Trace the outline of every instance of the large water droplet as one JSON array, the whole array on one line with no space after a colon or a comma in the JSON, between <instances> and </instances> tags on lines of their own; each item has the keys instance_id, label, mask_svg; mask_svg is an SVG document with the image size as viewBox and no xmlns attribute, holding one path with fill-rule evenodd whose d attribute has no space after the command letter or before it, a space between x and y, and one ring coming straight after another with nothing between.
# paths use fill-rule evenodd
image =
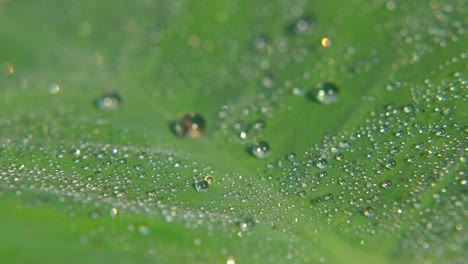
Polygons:
<instances>
[{"instance_id":1,"label":"large water droplet","mask_svg":"<svg viewBox=\"0 0 468 264\"><path fill-rule=\"evenodd\" d=\"M339 91L338 87L334 84L333 83L325 82L326 83L321 83L317 84L314 88L309 91L309 97L314 100L322 104L328 105L336 102L338 98Z\"/></svg>"},{"instance_id":2,"label":"large water droplet","mask_svg":"<svg viewBox=\"0 0 468 264\"><path fill-rule=\"evenodd\" d=\"M270 145L267 142L263 141L258 142L258 143L251 147L251 154L258 158L264 158L268 157L271 153L271 149Z\"/></svg>"},{"instance_id":3,"label":"large water droplet","mask_svg":"<svg viewBox=\"0 0 468 264\"><path fill-rule=\"evenodd\" d=\"M201 192L207 192L207 191L209 187L209 183L208 181L203 179L204 180L196 180L194 186L196 190L196 191Z\"/></svg>"},{"instance_id":4,"label":"large water droplet","mask_svg":"<svg viewBox=\"0 0 468 264\"><path fill-rule=\"evenodd\" d=\"M97 108L103 111L112 111L118 109L122 103L122 100L120 96L116 93L110 93L103 96L99 99L97 100L96 104Z\"/></svg>"},{"instance_id":5,"label":"large water droplet","mask_svg":"<svg viewBox=\"0 0 468 264\"><path fill-rule=\"evenodd\" d=\"M205 128L205 122L204 118L200 115L195 113L188 113L184 115L179 119L175 122L173 127L174 131L179 137L190 138L199 138L203 135Z\"/></svg>"}]
</instances>

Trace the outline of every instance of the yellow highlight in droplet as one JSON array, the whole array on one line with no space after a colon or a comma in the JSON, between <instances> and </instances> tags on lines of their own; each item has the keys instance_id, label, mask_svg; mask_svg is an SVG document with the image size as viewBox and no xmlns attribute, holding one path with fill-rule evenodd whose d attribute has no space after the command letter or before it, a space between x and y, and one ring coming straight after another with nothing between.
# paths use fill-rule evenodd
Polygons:
<instances>
[{"instance_id":1,"label":"yellow highlight in droplet","mask_svg":"<svg viewBox=\"0 0 468 264\"><path fill-rule=\"evenodd\" d=\"M8 75L13 75L14 73L14 68L12 64L6 64L5 67L5 71L6 71Z\"/></svg>"},{"instance_id":2,"label":"yellow highlight in droplet","mask_svg":"<svg viewBox=\"0 0 468 264\"><path fill-rule=\"evenodd\" d=\"M205 178L205 180L209 183L207 184L211 184L210 185L214 183L215 181L214 177L210 175L207 175Z\"/></svg>"},{"instance_id":3,"label":"yellow highlight in droplet","mask_svg":"<svg viewBox=\"0 0 468 264\"><path fill-rule=\"evenodd\" d=\"M331 39L325 37L325 39L324 37L321 41L321 45L325 48L329 47L331 44Z\"/></svg>"}]
</instances>

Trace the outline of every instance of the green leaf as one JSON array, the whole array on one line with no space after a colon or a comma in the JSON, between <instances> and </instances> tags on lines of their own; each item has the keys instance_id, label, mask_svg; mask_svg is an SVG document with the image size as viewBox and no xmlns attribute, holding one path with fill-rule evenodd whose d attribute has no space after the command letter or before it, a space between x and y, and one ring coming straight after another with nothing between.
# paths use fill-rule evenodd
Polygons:
<instances>
[{"instance_id":1,"label":"green leaf","mask_svg":"<svg viewBox=\"0 0 468 264\"><path fill-rule=\"evenodd\" d=\"M105 262L222 263L460 263L467 258L466 209L468 179L466 169L467 99L466 1L338 1L318 2L298 1L62 1L52 0L45 3L38 1L0 1L0 61L5 69L0 74L1 91L0 208L3 213L0 222L0 259L2 263L101 263ZM317 86L336 87L331 98L317 98ZM197 113L207 124L193 127L193 117L182 120L187 113Z\"/></svg>"}]
</instances>

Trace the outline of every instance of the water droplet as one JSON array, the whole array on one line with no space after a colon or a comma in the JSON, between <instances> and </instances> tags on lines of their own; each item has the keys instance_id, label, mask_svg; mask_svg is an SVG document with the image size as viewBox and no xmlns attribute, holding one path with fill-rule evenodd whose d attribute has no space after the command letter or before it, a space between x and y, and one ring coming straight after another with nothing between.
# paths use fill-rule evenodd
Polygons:
<instances>
[{"instance_id":1,"label":"water droplet","mask_svg":"<svg viewBox=\"0 0 468 264\"><path fill-rule=\"evenodd\" d=\"M210 175L208 175L205 177L205 181L207 181L210 185L214 183L215 181L214 177Z\"/></svg>"},{"instance_id":2,"label":"water droplet","mask_svg":"<svg viewBox=\"0 0 468 264\"><path fill-rule=\"evenodd\" d=\"M235 258L231 256L226 259L226 264L236 264Z\"/></svg>"},{"instance_id":3,"label":"water droplet","mask_svg":"<svg viewBox=\"0 0 468 264\"><path fill-rule=\"evenodd\" d=\"M390 180L387 180L383 181L380 185L381 187L385 189L389 189L392 185L392 182Z\"/></svg>"},{"instance_id":4,"label":"water droplet","mask_svg":"<svg viewBox=\"0 0 468 264\"><path fill-rule=\"evenodd\" d=\"M269 144L268 143L264 141L260 141L255 145L250 148L251 154L256 157L259 158L264 158L268 157L271 153L271 148Z\"/></svg>"},{"instance_id":5,"label":"water droplet","mask_svg":"<svg viewBox=\"0 0 468 264\"><path fill-rule=\"evenodd\" d=\"M245 131L240 131L239 134L239 138L243 140L247 139L248 135L249 134Z\"/></svg>"},{"instance_id":6,"label":"water droplet","mask_svg":"<svg viewBox=\"0 0 468 264\"><path fill-rule=\"evenodd\" d=\"M303 17L295 21L289 26L288 30L292 33L299 35L303 34L312 29L314 24L313 20L309 17Z\"/></svg>"},{"instance_id":7,"label":"water droplet","mask_svg":"<svg viewBox=\"0 0 468 264\"><path fill-rule=\"evenodd\" d=\"M207 191L209 187L209 183L208 181L203 179L204 180L196 180L194 186L196 190L196 191L201 192L207 192Z\"/></svg>"},{"instance_id":8,"label":"water droplet","mask_svg":"<svg viewBox=\"0 0 468 264\"><path fill-rule=\"evenodd\" d=\"M394 169L396 167L397 163L394 159L389 159L385 165L388 169Z\"/></svg>"},{"instance_id":9,"label":"water droplet","mask_svg":"<svg viewBox=\"0 0 468 264\"><path fill-rule=\"evenodd\" d=\"M253 219L251 217L247 217L243 219L239 221L238 220L239 229L240 227L241 231L246 231L250 230L254 227L255 223Z\"/></svg>"},{"instance_id":10,"label":"water droplet","mask_svg":"<svg viewBox=\"0 0 468 264\"><path fill-rule=\"evenodd\" d=\"M251 124L252 129L259 131L261 131L265 129L266 125L266 124L264 120L258 120Z\"/></svg>"},{"instance_id":11,"label":"water droplet","mask_svg":"<svg viewBox=\"0 0 468 264\"><path fill-rule=\"evenodd\" d=\"M204 118L200 115L195 113L187 113L174 123L174 131L179 137L190 138L199 138L203 135L205 128L205 122Z\"/></svg>"},{"instance_id":12,"label":"water droplet","mask_svg":"<svg viewBox=\"0 0 468 264\"><path fill-rule=\"evenodd\" d=\"M137 154L137 158L140 160L144 160L147 156L148 155L144 152L141 152Z\"/></svg>"},{"instance_id":13,"label":"water droplet","mask_svg":"<svg viewBox=\"0 0 468 264\"><path fill-rule=\"evenodd\" d=\"M413 114L414 112L414 107L410 104L407 105L403 107L403 112L407 114Z\"/></svg>"},{"instance_id":14,"label":"water droplet","mask_svg":"<svg viewBox=\"0 0 468 264\"><path fill-rule=\"evenodd\" d=\"M323 169L327 168L327 164L328 164L327 160L324 158L319 158L316 163L316 166L321 169Z\"/></svg>"},{"instance_id":15,"label":"water droplet","mask_svg":"<svg viewBox=\"0 0 468 264\"><path fill-rule=\"evenodd\" d=\"M141 225L138 225L138 232L143 235L149 235L150 233L150 229L147 225L143 224L139 224Z\"/></svg>"},{"instance_id":16,"label":"water droplet","mask_svg":"<svg viewBox=\"0 0 468 264\"><path fill-rule=\"evenodd\" d=\"M265 76L260 80L260 84L265 88L272 88L274 86L274 82L272 77L268 75L266 76Z\"/></svg>"},{"instance_id":17,"label":"water droplet","mask_svg":"<svg viewBox=\"0 0 468 264\"><path fill-rule=\"evenodd\" d=\"M121 97L116 93L110 93L103 96L99 99L97 100L96 104L97 108L103 111L112 111L118 109L122 103Z\"/></svg>"},{"instance_id":18,"label":"water droplet","mask_svg":"<svg viewBox=\"0 0 468 264\"><path fill-rule=\"evenodd\" d=\"M245 124L241 121L235 121L232 125L232 126L234 130L239 131L243 129L244 125Z\"/></svg>"},{"instance_id":19,"label":"water droplet","mask_svg":"<svg viewBox=\"0 0 468 264\"><path fill-rule=\"evenodd\" d=\"M348 141L341 141L339 144L340 147L344 149L350 148L348 147L350 146Z\"/></svg>"},{"instance_id":20,"label":"water droplet","mask_svg":"<svg viewBox=\"0 0 468 264\"><path fill-rule=\"evenodd\" d=\"M5 66L5 70L8 75L13 75L15 71L14 68L15 67L11 64L7 63Z\"/></svg>"},{"instance_id":21,"label":"water droplet","mask_svg":"<svg viewBox=\"0 0 468 264\"><path fill-rule=\"evenodd\" d=\"M361 213L363 213L361 214L367 217L371 217L375 216L375 209L373 207L369 206L365 208L364 208Z\"/></svg>"},{"instance_id":22,"label":"water droplet","mask_svg":"<svg viewBox=\"0 0 468 264\"><path fill-rule=\"evenodd\" d=\"M344 159L344 155L341 153L339 153L335 155L335 159L338 161L343 161Z\"/></svg>"},{"instance_id":23,"label":"water droplet","mask_svg":"<svg viewBox=\"0 0 468 264\"><path fill-rule=\"evenodd\" d=\"M262 36L258 36L260 37L255 38L254 43L254 47L260 52L262 52L269 53L270 49L270 40L266 37Z\"/></svg>"},{"instance_id":24,"label":"water droplet","mask_svg":"<svg viewBox=\"0 0 468 264\"><path fill-rule=\"evenodd\" d=\"M55 83L54 83L50 85L48 91L49 93L54 95L59 93L60 92L60 88L59 84Z\"/></svg>"},{"instance_id":25,"label":"water droplet","mask_svg":"<svg viewBox=\"0 0 468 264\"><path fill-rule=\"evenodd\" d=\"M325 171L320 172L318 175L320 178L326 178L328 175L329 174Z\"/></svg>"},{"instance_id":26,"label":"water droplet","mask_svg":"<svg viewBox=\"0 0 468 264\"><path fill-rule=\"evenodd\" d=\"M332 193L328 193L324 195L323 198L324 201L331 201L335 198L334 197Z\"/></svg>"},{"instance_id":27,"label":"water droplet","mask_svg":"<svg viewBox=\"0 0 468 264\"><path fill-rule=\"evenodd\" d=\"M404 132L402 130L398 130L395 134L395 136L400 138L404 136Z\"/></svg>"},{"instance_id":28,"label":"water droplet","mask_svg":"<svg viewBox=\"0 0 468 264\"><path fill-rule=\"evenodd\" d=\"M326 37L324 38L322 38L321 43L322 47L326 48L330 46L331 44L331 39Z\"/></svg>"},{"instance_id":29,"label":"water droplet","mask_svg":"<svg viewBox=\"0 0 468 264\"><path fill-rule=\"evenodd\" d=\"M335 84L326 82L325 83L321 83L317 84L314 88L309 91L309 97L314 100L322 104L328 105L336 102L338 98L339 90L337 86Z\"/></svg>"},{"instance_id":30,"label":"water droplet","mask_svg":"<svg viewBox=\"0 0 468 264\"><path fill-rule=\"evenodd\" d=\"M297 157L295 153L291 153L287 155L287 157L288 161L293 162L297 161L296 160L296 156Z\"/></svg>"},{"instance_id":31,"label":"water droplet","mask_svg":"<svg viewBox=\"0 0 468 264\"><path fill-rule=\"evenodd\" d=\"M118 212L119 213L117 208L111 208L110 213L111 217L115 217L114 218L118 216Z\"/></svg>"}]
</instances>

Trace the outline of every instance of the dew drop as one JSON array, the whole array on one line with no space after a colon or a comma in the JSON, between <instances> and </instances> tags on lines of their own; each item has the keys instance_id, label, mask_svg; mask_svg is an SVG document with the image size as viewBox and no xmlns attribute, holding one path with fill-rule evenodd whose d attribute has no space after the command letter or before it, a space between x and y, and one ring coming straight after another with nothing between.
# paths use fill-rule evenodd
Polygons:
<instances>
[{"instance_id":1,"label":"dew drop","mask_svg":"<svg viewBox=\"0 0 468 264\"><path fill-rule=\"evenodd\" d=\"M394 159L389 159L385 165L388 169L394 169L396 167L397 163Z\"/></svg>"},{"instance_id":2,"label":"dew drop","mask_svg":"<svg viewBox=\"0 0 468 264\"><path fill-rule=\"evenodd\" d=\"M392 185L392 182L390 180L387 180L383 181L380 185L381 187L385 189L389 189Z\"/></svg>"},{"instance_id":3,"label":"dew drop","mask_svg":"<svg viewBox=\"0 0 468 264\"><path fill-rule=\"evenodd\" d=\"M139 224L137 228L139 233L143 235L148 235L150 234L150 230L149 226L148 226L144 224Z\"/></svg>"},{"instance_id":4,"label":"dew drop","mask_svg":"<svg viewBox=\"0 0 468 264\"><path fill-rule=\"evenodd\" d=\"M369 206L365 208L364 208L361 213L363 213L361 214L367 217L371 217L375 216L375 209L373 207Z\"/></svg>"},{"instance_id":5,"label":"dew drop","mask_svg":"<svg viewBox=\"0 0 468 264\"><path fill-rule=\"evenodd\" d=\"M115 93L110 93L103 96L97 100L96 105L99 110L106 111L112 111L118 109L122 103L122 100L119 94Z\"/></svg>"},{"instance_id":6,"label":"dew drop","mask_svg":"<svg viewBox=\"0 0 468 264\"><path fill-rule=\"evenodd\" d=\"M59 93L60 92L60 88L59 84L55 83L54 83L50 85L48 91L49 93L54 95Z\"/></svg>"},{"instance_id":7,"label":"dew drop","mask_svg":"<svg viewBox=\"0 0 468 264\"><path fill-rule=\"evenodd\" d=\"M288 161L292 162L293 164L296 160L297 155L295 153L291 153L287 155L287 157Z\"/></svg>"},{"instance_id":8,"label":"dew drop","mask_svg":"<svg viewBox=\"0 0 468 264\"><path fill-rule=\"evenodd\" d=\"M266 142L265 141L261 141L259 142L253 146L252 146L250 150L252 155L258 158L264 158L268 157L271 153L271 149L270 145Z\"/></svg>"},{"instance_id":9,"label":"dew drop","mask_svg":"<svg viewBox=\"0 0 468 264\"><path fill-rule=\"evenodd\" d=\"M226 259L226 264L236 264L235 258L231 256Z\"/></svg>"},{"instance_id":10,"label":"dew drop","mask_svg":"<svg viewBox=\"0 0 468 264\"><path fill-rule=\"evenodd\" d=\"M248 133L245 131L240 131L238 136L240 136L238 137L242 140L246 140L248 136Z\"/></svg>"},{"instance_id":11,"label":"dew drop","mask_svg":"<svg viewBox=\"0 0 468 264\"><path fill-rule=\"evenodd\" d=\"M341 153L339 153L335 155L335 159L338 161L343 161L344 159L344 155Z\"/></svg>"},{"instance_id":12,"label":"dew drop","mask_svg":"<svg viewBox=\"0 0 468 264\"><path fill-rule=\"evenodd\" d=\"M119 213L117 208L111 208L110 212L110 216L114 218L118 216L118 212Z\"/></svg>"},{"instance_id":13,"label":"dew drop","mask_svg":"<svg viewBox=\"0 0 468 264\"><path fill-rule=\"evenodd\" d=\"M258 120L251 124L252 129L259 131L261 131L265 129L266 125L264 120Z\"/></svg>"},{"instance_id":14,"label":"dew drop","mask_svg":"<svg viewBox=\"0 0 468 264\"><path fill-rule=\"evenodd\" d=\"M205 180L209 185L210 183L210 185L214 183L215 181L214 177L212 175L209 175L205 176Z\"/></svg>"},{"instance_id":15,"label":"dew drop","mask_svg":"<svg viewBox=\"0 0 468 264\"><path fill-rule=\"evenodd\" d=\"M207 180L203 179L204 180L196 180L194 186L196 190L196 191L201 192L207 192L209 187L209 182Z\"/></svg>"},{"instance_id":16,"label":"dew drop","mask_svg":"<svg viewBox=\"0 0 468 264\"><path fill-rule=\"evenodd\" d=\"M173 129L177 136L185 138L199 138L203 135L205 128L205 122L204 118L200 115L195 113L187 113L174 123Z\"/></svg>"},{"instance_id":17,"label":"dew drop","mask_svg":"<svg viewBox=\"0 0 468 264\"><path fill-rule=\"evenodd\" d=\"M297 35L301 35L311 30L314 24L313 20L309 17L303 17L293 22L288 28L289 31Z\"/></svg>"},{"instance_id":18,"label":"dew drop","mask_svg":"<svg viewBox=\"0 0 468 264\"><path fill-rule=\"evenodd\" d=\"M328 173L325 171L323 171L318 174L318 175L320 178L324 178L328 177Z\"/></svg>"},{"instance_id":19,"label":"dew drop","mask_svg":"<svg viewBox=\"0 0 468 264\"><path fill-rule=\"evenodd\" d=\"M148 155L144 152L141 152L137 154L137 158L140 160L144 160L147 156Z\"/></svg>"},{"instance_id":20,"label":"dew drop","mask_svg":"<svg viewBox=\"0 0 468 264\"><path fill-rule=\"evenodd\" d=\"M314 100L322 104L328 105L336 102L338 98L339 91L338 87L334 84L333 83L325 82L326 83L321 83L317 84L314 88L309 91L309 97Z\"/></svg>"},{"instance_id":21,"label":"dew drop","mask_svg":"<svg viewBox=\"0 0 468 264\"><path fill-rule=\"evenodd\" d=\"M239 229L240 227L241 231L245 231L243 232L250 230L254 227L255 223L253 219L251 217L247 217L243 219L239 221L238 220Z\"/></svg>"},{"instance_id":22,"label":"dew drop","mask_svg":"<svg viewBox=\"0 0 468 264\"><path fill-rule=\"evenodd\" d=\"M414 113L414 109L413 105L409 104L403 107L403 112L407 114L411 114Z\"/></svg>"},{"instance_id":23,"label":"dew drop","mask_svg":"<svg viewBox=\"0 0 468 264\"><path fill-rule=\"evenodd\" d=\"M328 163L326 159L324 158L319 158L316 163L316 166L321 169L323 169L327 168Z\"/></svg>"}]
</instances>

